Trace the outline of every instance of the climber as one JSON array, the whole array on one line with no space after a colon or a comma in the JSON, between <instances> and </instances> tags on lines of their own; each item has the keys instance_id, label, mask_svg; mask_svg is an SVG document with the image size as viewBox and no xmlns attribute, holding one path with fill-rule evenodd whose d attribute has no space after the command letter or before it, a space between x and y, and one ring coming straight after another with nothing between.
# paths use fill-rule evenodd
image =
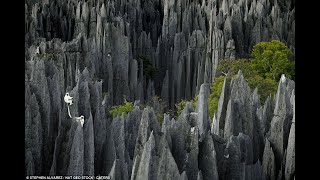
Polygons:
<instances>
[{"instance_id":1,"label":"climber","mask_svg":"<svg viewBox=\"0 0 320 180\"><path fill-rule=\"evenodd\" d=\"M68 114L70 118L72 118L69 107L69 103L71 105L74 103L72 102L73 100L72 101L73 97L69 96L69 93L67 92L64 97L64 100L67 104Z\"/></svg>"},{"instance_id":2,"label":"climber","mask_svg":"<svg viewBox=\"0 0 320 180\"><path fill-rule=\"evenodd\" d=\"M82 115L79 117L75 117L75 120L78 122L80 122L82 127L83 127L84 121L84 116Z\"/></svg>"},{"instance_id":3,"label":"climber","mask_svg":"<svg viewBox=\"0 0 320 180\"><path fill-rule=\"evenodd\" d=\"M64 97L64 100L67 104L71 105L74 103L72 101L73 97L69 96L69 93L66 93Z\"/></svg>"}]
</instances>

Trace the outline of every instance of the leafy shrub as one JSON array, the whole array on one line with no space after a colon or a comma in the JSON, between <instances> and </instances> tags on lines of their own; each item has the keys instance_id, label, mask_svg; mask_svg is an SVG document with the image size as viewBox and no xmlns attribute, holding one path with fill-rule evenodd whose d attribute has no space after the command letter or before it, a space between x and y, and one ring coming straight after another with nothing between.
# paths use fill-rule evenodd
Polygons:
<instances>
[{"instance_id":1,"label":"leafy shrub","mask_svg":"<svg viewBox=\"0 0 320 180\"><path fill-rule=\"evenodd\" d=\"M178 115L182 112L186 105L186 103L189 102L183 99L180 101L180 102L175 104L176 110L177 115ZM190 100L190 101L192 105L194 110L195 110L198 99L198 96L194 97L196 98Z\"/></svg>"},{"instance_id":2,"label":"leafy shrub","mask_svg":"<svg viewBox=\"0 0 320 180\"><path fill-rule=\"evenodd\" d=\"M133 110L133 103L131 102L127 102L129 101L124 100L124 104L123 105L119 105L111 107L110 113L111 113L114 119L117 115L121 116L123 112L124 114L125 118L127 114Z\"/></svg>"},{"instance_id":3,"label":"leafy shrub","mask_svg":"<svg viewBox=\"0 0 320 180\"><path fill-rule=\"evenodd\" d=\"M162 126L162 125L164 118L164 113L158 112L157 111L156 116L158 121L161 126Z\"/></svg>"},{"instance_id":4,"label":"leafy shrub","mask_svg":"<svg viewBox=\"0 0 320 180\"><path fill-rule=\"evenodd\" d=\"M187 100L186 102L183 98L180 102L175 104L175 106L177 110L177 114L179 115L185 107L187 102Z\"/></svg>"},{"instance_id":5,"label":"leafy shrub","mask_svg":"<svg viewBox=\"0 0 320 180\"><path fill-rule=\"evenodd\" d=\"M54 59L54 54L52 53L44 53L40 54L41 53L37 54L37 56L39 59L48 60Z\"/></svg>"}]
</instances>

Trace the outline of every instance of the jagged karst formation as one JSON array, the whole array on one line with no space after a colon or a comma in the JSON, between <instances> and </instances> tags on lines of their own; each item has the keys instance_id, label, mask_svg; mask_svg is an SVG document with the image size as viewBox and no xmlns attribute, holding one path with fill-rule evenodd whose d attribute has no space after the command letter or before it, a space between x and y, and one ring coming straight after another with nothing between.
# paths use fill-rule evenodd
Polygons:
<instances>
[{"instance_id":1,"label":"jagged karst formation","mask_svg":"<svg viewBox=\"0 0 320 180\"><path fill-rule=\"evenodd\" d=\"M259 89L251 90L241 72L232 80L225 79L219 101L218 109L214 117L209 117L208 98L212 81L217 73L216 68L221 59L234 59L248 56L255 43L275 39L281 40L294 51L295 37L295 2L290 0L217 0L211 1L157 0L130 0L126 1L100 0L27 0L25 4L25 165L26 175L108 175L115 180L156 179L206 180L218 179L293 179L295 175L295 82L283 76L280 80L276 96L269 96L265 102L259 101ZM174 108L174 104L182 99L190 100L198 94L198 101L195 109L189 102L175 119L164 113L162 125L158 122L156 112L163 108L156 104L143 108L139 105L149 102L155 95L161 97L165 111ZM113 118L109 112L111 106L123 103L124 98L135 103L134 108L131 112ZM63 101L67 91L74 102L70 106ZM75 118L84 115L83 127ZM151 73L144 71L147 66L154 67Z\"/></svg>"},{"instance_id":2,"label":"jagged karst formation","mask_svg":"<svg viewBox=\"0 0 320 180\"><path fill-rule=\"evenodd\" d=\"M107 105L102 103L102 82L91 80L87 69L80 73L78 84L69 92L75 102L70 108L73 115L83 114L86 118L83 127L74 119L69 118L65 103L61 102L62 96L55 96L60 93L58 88L50 90L47 96L42 92L46 92L51 84L59 85L59 79L50 77L57 77L58 69L50 71L53 62L40 60L34 63L31 70L33 81L26 83L26 170L28 174L77 175L109 175L115 179L195 179L199 178L206 179L274 179L278 178L293 179L295 172L295 135L294 130L295 83L284 77L279 81L277 95L272 100L271 95L262 105L259 101L259 94L256 88L252 93L240 70L237 78L224 81L224 87L222 92L225 96L220 98L219 107L227 109L222 119L223 112L218 111L211 124L209 117L207 100L201 97L209 93L208 84L203 84L200 88L199 98L195 110L189 102L177 119L170 119L169 115L165 115L161 126L152 107L141 109L136 104L133 111L126 116L122 115L112 119L106 112ZM43 91L35 91L47 77L50 80L42 86ZM39 71L32 70L35 67L46 67ZM49 74L45 79L45 73Z\"/></svg>"},{"instance_id":3,"label":"jagged karst formation","mask_svg":"<svg viewBox=\"0 0 320 180\"><path fill-rule=\"evenodd\" d=\"M65 0L53 0L34 3L28 0L25 6L26 11L25 32L26 60L32 60L37 53L40 57L47 55L59 61L61 70L64 69L64 82L60 88L73 87L80 71L87 67L92 78L103 79L103 92L108 92L110 96L108 101L110 105L122 103L124 97L131 101L138 100L142 102L150 100L150 95L158 95L166 102L169 108L173 108L175 103L183 99L189 100L198 94L202 83L211 83L216 73L218 62L222 59L230 59L247 57L254 45L259 42L277 39L283 42L294 51L295 39L295 10L294 1L288 0L217 0L211 1L153 0L137 1L89 0L85 1ZM146 57L155 69L155 75L151 78L141 70L146 65L140 60L141 56Z\"/></svg>"}]
</instances>

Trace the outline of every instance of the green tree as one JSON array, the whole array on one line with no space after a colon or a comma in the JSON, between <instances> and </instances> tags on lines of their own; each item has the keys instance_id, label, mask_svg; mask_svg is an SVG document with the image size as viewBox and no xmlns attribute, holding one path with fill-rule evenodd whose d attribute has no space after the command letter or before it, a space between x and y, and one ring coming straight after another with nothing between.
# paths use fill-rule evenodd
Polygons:
<instances>
[{"instance_id":1,"label":"green tree","mask_svg":"<svg viewBox=\"0 0 320 180\"><path fill-rule=\"evenodd\" d=\"M254 46L251 54L254 59L252 60L253 67L259 74L260 75L265 78L271 78L277 81L281 78L281 74L285 74L288 78L294 79L294 64L291 60L290 62L289 59L292 55L292 53L290 49L283 43L277 40L273 40L270 42L261 42L257 44Z\"/></svg>"},{"instance_id":2,"label":"green tree","mask_svg":"<svg viewBox=\"0 0 320 180\"><path fill-rule=\"evenodd\" d=\"M186 105L187 101L183 99L180 101L180 102L175 104L175 106L177 110L177 114L180 114Z\"/></svg>"}]
</instances>

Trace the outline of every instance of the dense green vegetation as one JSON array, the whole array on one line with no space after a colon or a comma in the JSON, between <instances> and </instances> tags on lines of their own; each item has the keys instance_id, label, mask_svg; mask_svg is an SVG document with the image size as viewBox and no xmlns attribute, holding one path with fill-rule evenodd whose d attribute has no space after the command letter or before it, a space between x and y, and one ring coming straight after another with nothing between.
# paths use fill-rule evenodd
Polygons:
<instances>
[{"instance_id":1,"label":"dense green vegetation","mask_svg":"<svg viewBox=\"0 0 320 180\"><path fill-rule=\"evenodd\" d=\"M153 107L157 120L160 124L161 125L162 125L164 117L164 113L162 101L158 96L154 96L150 101L145 104L140 104L140 109L142 109L142 110L147 106ZM125 118L129 112L133 111L134 107L133 103L128 101L124 100L124 104L115 106L112 106L110 111L109 111L113 118L114 118L118 115L121 116L123 112ZM168 112L167 112L167 113L171 114ZM104 92L104 94L103 97L105 94ZM154 108L157 107L159 108Z\"/></svg>"},{"instance_id":2,"label":"dense green vegetation","mask_svg":"<svg viewBox=\"0 0 320 180\"><path fill-rule=\"evenodd\" d=\"M117 115L121 116L122 114L123 113L124 113L124 117L126 117L127 114L133 110L133 106L134 107L132 102L127 102L129 101L124 100L124 104L123 105L119 105L111 107L110 113L111 113L114 119Z\"/></svg>"},{"instance_id":3,"label":"dense green vegetation","mask_svg":"<svg viewBox=\"0 0 320 180\"><path fill-rule=\"evenodd\" d=\"M279 41L275 40L274 40L270 42L261 42L254 46L253 49L252 53L253 59L252 64L253 68L257 73L258 74L264 78L269 78L273 79L277 81L281 78L281 74L285 74L287 78L294 79L295 70L295 66L293 61L289 61L293 53L291 51L285 44Z\"/></svg>"}]
</instances>

